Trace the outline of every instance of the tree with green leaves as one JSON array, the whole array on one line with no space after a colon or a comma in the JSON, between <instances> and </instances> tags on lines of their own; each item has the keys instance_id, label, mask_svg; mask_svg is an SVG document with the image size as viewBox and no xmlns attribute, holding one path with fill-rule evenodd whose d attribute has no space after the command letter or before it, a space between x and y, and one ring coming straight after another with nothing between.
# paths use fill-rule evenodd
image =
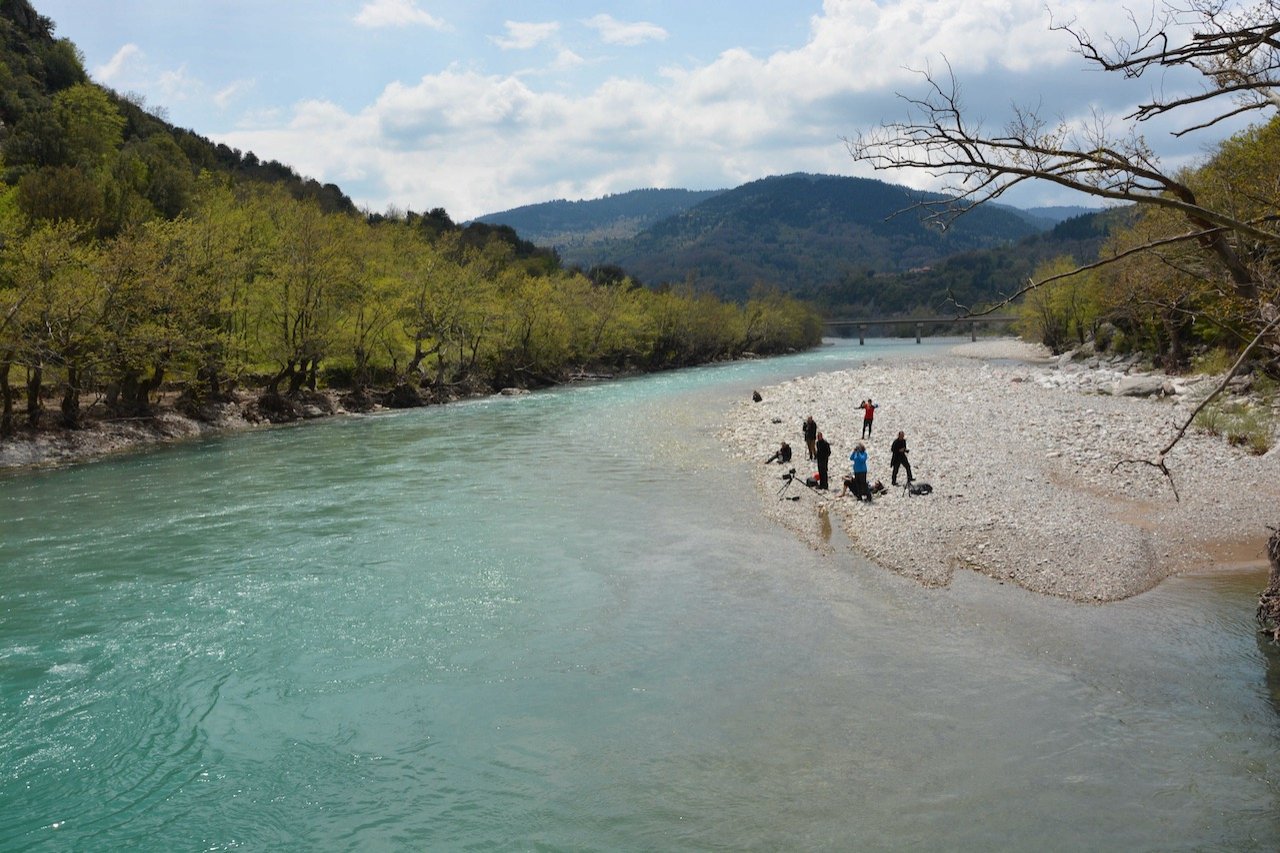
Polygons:
<instances>
[{"instance_id":1,"label":"tree with green leaves","mask_svg":"<svg viewBox=\"0 0 1280 853\"><path fill-rule=\"evenodd\" d=\"M296 201L283 192L273 191L261 195L261 220L270 235L270 249L252 296L256 300L258 340L262 355L275 366L267 385L269 393L278 394L282 382L287 382L286 394L295 395L304 385L314 390L320 363L332 352L343 307L340 301L355 272L349 218L326 214L314 200Z\"/></svg>"}]
</instances>

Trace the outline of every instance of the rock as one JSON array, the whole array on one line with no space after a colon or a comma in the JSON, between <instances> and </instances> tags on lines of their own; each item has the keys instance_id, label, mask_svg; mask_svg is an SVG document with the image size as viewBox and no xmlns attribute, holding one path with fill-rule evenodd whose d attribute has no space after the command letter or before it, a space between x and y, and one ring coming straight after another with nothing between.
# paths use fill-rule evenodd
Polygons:
<instances>
[{"instance_id":1,"label":"rock","mask_svg":"<svg viewBox=\"0 0 1280 853\"><path fill-rule=\"evenodd\" d=\"M527 389L512 387L502 388L499 393L504 396L517 396L526 395L530 393Z\"/></svg>"},{"instance_id":2,"label":"rock","mask_svg":"<svg viewBox=\"0 0 1280 853\"><path fill-rule=\"evenodd\" d=\"M1162 393L1165 380L1159 377L1139 375L1130 375L1117 380L1111 389L1114 396L1147 397Z\"/></svg>"},{"instance_id":3,"label":"rock","mask_svg":"<svg viewBox=\"0 0 1280 853\"><path fill-rule=\"evenodd\" d=\"M424 405L425 401L417 388L409 383L400 383L383 393L382 404L389 408L398 409L411 408Z\"/></svg>"}]
</instances>

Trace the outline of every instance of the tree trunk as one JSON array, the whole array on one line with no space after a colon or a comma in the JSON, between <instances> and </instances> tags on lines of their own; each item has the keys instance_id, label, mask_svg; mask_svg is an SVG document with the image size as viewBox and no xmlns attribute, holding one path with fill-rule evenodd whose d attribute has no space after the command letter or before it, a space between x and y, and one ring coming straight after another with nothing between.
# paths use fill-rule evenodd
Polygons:
<instances>
[{"instance_id":1,"label":"tree trunk","mask_svg":"<svg viewBox=\"0 0 1280 853\"><path fill-rule=\"evenodd\" d=\"M282 369L275 374L267 381L266 386L267 393L271 396L278 396L280 383L285 379L290 378L290 385L293 385L292 378L295 374L295 367L293 361L289 361Z\"/></svg>"},{"instance_id":2,"label":"tree trunk","mask_svg":"<svg viewBox=\"0 0 1280 853\"><path fill-rule=\"evenodd\" d=\"M27 419L29 426L37 428L41 411L42 369L39 365L29 370L27 385Z\"/></svg>"},{"instance_id":3,"label":"tree trunk","mask_svg":"<svg viewBox=\"0 0 1280 853\"><path fill-rule=\"evenodd\" d=\"M139 414L151 414L151 395L159 391L164 381L166 374L165 368L160 364L154 364L151 377L142 385L139 403Z\"/></svg>"},{"instance_id":4,"label":"tree trunk","mask_svg":"<svg viewBox=\"0 0 1280 853\"><path fill-rule=\"evenodd\" d=\"M107 402L113 413L120 416L131 417L146 414L148 410L148 384L140 378L136 371L130 370L119 377L108 391Z\"/></svg>"},{"instance_id":5,"label":"tree trunk","mask_svg":"<svg viewBox=\"0 0 1280 853\"><path fill-rule=\"evenodd\" d=\"M287 392L287 396L293 398L298 395L306 379L305 362L295 370L292 370L289 376L289 383Z\"/></svg>"},{"instance_id":6,"label":"tree trunk","mask_svg":"<svg viewBox=\"0 0 1280 853\"><path fill-rule=\"evenodd\" d=\"M1263 632L1269 634L1274 641L1280 642L1280 528L1274 528L1268 542L1268 553L1270 568L1268 586L1260 596L1257 617L1262 626Z\"/></svg>"},{"instance_id":7,"label":"tree trunk","mask_svg":"<svg viewBox=\"0 0 1280 853\"><path fill-rule=\"evenodd\" d=\"M80 373L78 369L73 367L67 367L66 384L61 403L62 425L65 429L80 429Z\"/></svg>"},{"instance_id":8,"label":"tree trunk","mask_svg":"<svg viewBox=\"0 0 1280 853\"><path fill-rule=\"evenodd\" d=\"M9 383L9 379L12 363L12 352L7 352L0 362L0 438L12 436L15 430L13 414L13 392Z\"/></svg>"}]
</instances>

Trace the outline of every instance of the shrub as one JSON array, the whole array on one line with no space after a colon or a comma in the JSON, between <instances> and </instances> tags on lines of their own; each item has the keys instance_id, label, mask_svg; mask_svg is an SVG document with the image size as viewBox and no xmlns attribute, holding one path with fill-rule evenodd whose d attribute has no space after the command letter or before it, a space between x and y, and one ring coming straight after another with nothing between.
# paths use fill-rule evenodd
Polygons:
<instances>
[{"instance_id":1,"label":"shrub","mask_svg":"<svg viewBox=\"0 0 1280 853\"><path fill-rule=\"evenodd\" d=\"M1223 414L1220 408L1214 405L1209 405L1197 412L1193 422L1195 426L1210 435L1220 435L1222 431Z\"/></svg>"},{"instance_id":2,"label":"shrub","mask_svg":"<svg viewBox=\"0 0 1280 853\"><path fill-rule=\"evenodd\" d=\"M1227 413L1223 427L1228 443L1234 446L1242 446L1255 455L1262 455L1272 447L1272 420L1269 412L1258 408L1241 407L1235 407Z\"/></svg>"},{"instance_id":3,"label":"shrub","mask_svg":"<svg viewBox=\"0 0 1280 853\"><path fill-rule=\"evenodd\" d=\"M1218 375L1227 372L1235 362L1236 356L1221 347L1217 347L1208 350L1192 359L1192 367L1196 372L1211 375Z\"/></svg>"}]
</instances>

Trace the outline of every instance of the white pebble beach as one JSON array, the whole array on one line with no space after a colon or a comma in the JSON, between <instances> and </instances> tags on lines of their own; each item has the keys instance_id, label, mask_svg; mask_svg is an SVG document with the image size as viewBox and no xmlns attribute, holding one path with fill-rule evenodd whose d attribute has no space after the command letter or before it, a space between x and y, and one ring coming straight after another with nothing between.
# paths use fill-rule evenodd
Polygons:
<instances>
[{"instance_id":1,"label":"white pebble beach","mask_svg":"<svg viewBox=\"0 0 1280 853\"><path fill-rule=\"evenodd\" d=\"M844 543L831 535L833 525L843 529L851 546L878 565L931 586L947 585L956 571L968 569L1041 593L1082 601L1113 601L1145 592L1170 575L1202 570L1253 569L1265 565L1266 526L1280 524L1280 451L1257 456L1193 427L1165 459L1173 484L1155 467L1135 460L1153 460L1215 383L1210 377L1157 377L1168 393L1149 397L1114 396L1114 385L1134 373L1133 363L1076 364L1050 357L1044 348L1011 339L960 345L944 356L905 361L873 361L857 368L800 378L760 390L763 400L735 403L721 434L735 456L752 468L763 512L837 560ZM900 430L905 433L916 480L933 486L930 495L909 496L901 486L867 504L839 494L863 422L859 402L868 396L878 404L872 437L864 442L870 455L869 481L890 484L889 445ZM807 488L801 481L817 469L807 458L800 424L811 414L832 447L829 491ZM789 466L763 463L786 440L795 453ZM781 474L793 465L799 478L780 495Z\"/></svg>"}]
</instances>

